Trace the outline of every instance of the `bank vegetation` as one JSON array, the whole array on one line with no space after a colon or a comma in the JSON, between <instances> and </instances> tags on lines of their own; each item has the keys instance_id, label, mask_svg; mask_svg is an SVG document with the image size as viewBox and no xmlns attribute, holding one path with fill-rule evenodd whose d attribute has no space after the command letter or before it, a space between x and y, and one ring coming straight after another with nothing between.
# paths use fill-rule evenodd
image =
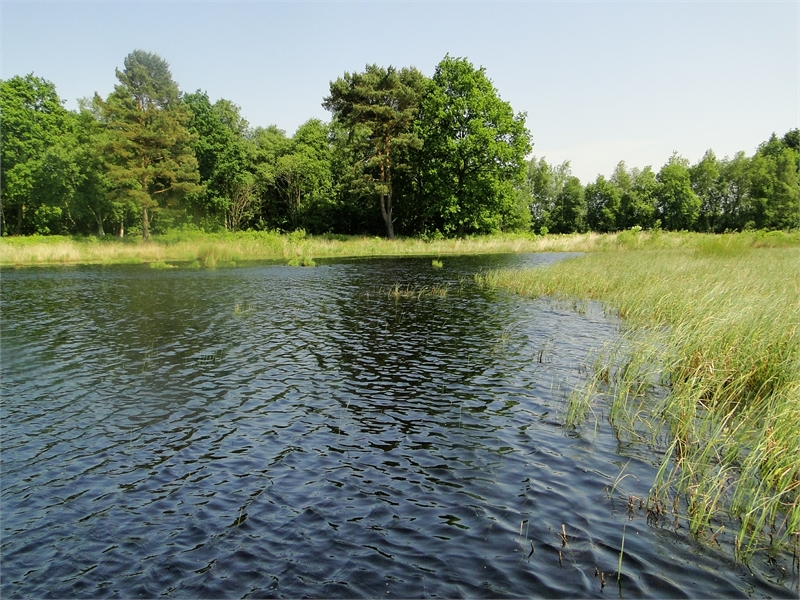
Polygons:
<instances>
[{"instance_id":1,"label":"bank vegetation","mask_svg":"<svg viewBox=\"0 0 800 600\"><path fill-rule=\"evenodd\" d=\"M489 272L477 277L481 284L531 297L599 300L624 319L625 328L619 341L598 354L586 384L573 392L564 417L567 425L578 426L605 413L622 441L649 443L663 451L663 463L651 490L648 507L649 515L685 517L691 533L718 541L727 530L738 556L746 559L758 550L778 551L789 546L796 554L800 529L800 268L800 248L795 237L783 234L749 239L742 236L708 236L680 246L655 250L637 242L608 252L597 252L538 269Z\"/></svg>"}]
</instances>

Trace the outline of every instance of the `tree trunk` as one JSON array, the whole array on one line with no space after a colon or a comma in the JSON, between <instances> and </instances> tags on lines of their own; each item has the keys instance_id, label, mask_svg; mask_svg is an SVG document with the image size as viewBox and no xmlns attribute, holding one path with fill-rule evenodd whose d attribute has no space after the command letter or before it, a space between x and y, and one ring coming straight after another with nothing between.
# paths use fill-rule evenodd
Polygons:
<instances>
[{"instance_id":1,"label":"tree trunk","mask_svg":"<svg viewBox=\"0 0 800 600\"><path fill-rule=\"evenodd\" d=\"M22 231L22 226L24 210L24 205L20 204L18 208L16 228L15 235L21 235Z\"/></svg>"},{"instance_id":2,"label":"tree trunk","mask_svg":"<svg viewBox=\"0 0 800 600\"><path fill-rule=\"evenodd\" d=\"M102 213L96 212L93 209L89 208L90 211L95 218L97 225L97 236L104 236L105 234L103 226L103 222Z\"/></svg>"},{"instance_id":3,"label":"tree trunk","mask_svg":"<svg viewBox=\"0 0 800 600\"><path fill-rule=\"evenodd\" d=\"M389 161L389 136L387 135L385 139L385 160L381 161L380 165L381 185L380 202L382 214L384 220L387 228L387 237L391 240L395 239L392 216L392 202L391 175ZM388 190L388 194L384 193L384 189Z\"/></svg>"},{"instance_id":4,"label":"tree trunk","mask_svg":"<svg viewBox=\"0 0 800 600\"><path fill-rule=\"evenodd\" d=\"M124 237L124 220L120 220L118 234L119 237L122 238Z\"/></svg>"},{"instance_id":5,"label":"tree trunk","mask_svg":"<svg viewBox=\"0 0 800 600\"><path fill-rule=\"evenodd\" d=\"M146 204L142 210L142 239L146 241L149 240L149 220ZM145 171L150 161L145 157L142 157L141 166L143 170L141 177L141 189L143 194L147 194L147 175ZM139 99L137 102L141 102ZM140 109L141 111L141 104Z\"/></svg>"},{"instance_id":6,"label":"tree trunk","mask_svg":"<svg viewBox=\"0 0 800 600\"><path fill-rule=\"evenodd\" d=\"M142 236L143 240L149 240L150 235L149 232L149 222L147 209L145 206L142 213Z\"/></svg>"}]
</instances>

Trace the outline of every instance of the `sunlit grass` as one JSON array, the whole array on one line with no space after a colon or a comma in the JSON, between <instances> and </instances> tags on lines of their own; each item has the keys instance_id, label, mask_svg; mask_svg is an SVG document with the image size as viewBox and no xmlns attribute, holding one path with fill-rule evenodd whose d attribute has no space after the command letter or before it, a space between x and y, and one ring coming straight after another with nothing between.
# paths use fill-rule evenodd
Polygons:
<instances>
[{"instance_id":1,"label":"sunlit grass","mask_svg":"<svg viewBox=\"0 0 800 600\"><path fill-rule=\"evenodd\" d=\"M711 536L711 522L727 522L727 530L736 530L737 555L746 558L759 549L771 550L792 543L800 529L800 262L798 247L769 248L782 243L781 236L741 236L696 237L693 245L668 249L595 253L540 269L490 272L477 277L482 284L531 296L599 299L625 319L628 327L616 345L603 350L585 387L574 392L565 412L568 423L579 423L599 397L609 398L609 417L621 438L642 439L661 447L665 458L651 492L651 501L683 511L693 534ZM653 393L660 383L667 388L665 393Z\"/></svg>"},{"instance_id":2,"label":"sunlit grass","mask_svg":"<svg viewBox=\"0 0 800 600\"><path fill-rule=\"evenodd\" d=\"M100 264L167 261L191 264L196 261L207 267L219 266L251 260L290 260L307 256L317 258L375 256L436 256L439 263L443 255L533 252L607 251L622 248L674 248L707 246L707 251L721 253L734 251L739 247L761 246L770 247L797 244L800 239L798 234L752 232L722 236L712 236L701 234L653 232L633 230L615 234L580 234L540 236L516 234L503 234L439 240L428 242L418 238L389 239L363 236L313 236L300 232L281 234L273 232L245 232L222 234L183 233L177 232L162 236L154 236L148 243L136 238L43 236L15 237L0 238L0 265L75 264Z\"/></svg>"}]
</instances>

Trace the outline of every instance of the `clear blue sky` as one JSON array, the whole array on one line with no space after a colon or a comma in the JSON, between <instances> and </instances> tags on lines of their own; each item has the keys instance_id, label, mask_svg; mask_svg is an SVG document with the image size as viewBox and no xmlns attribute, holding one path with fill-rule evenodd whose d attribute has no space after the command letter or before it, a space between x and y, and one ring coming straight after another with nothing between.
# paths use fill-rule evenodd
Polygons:
<instances>
[{"instance_id":1,"label":"clear blue sky","mask_svg":"<svg viewBox=\"0 0 800 600\"><path fill-rule=\"evenodd\" d=\"M721 157L743 150L749 155L774 131L780 135L800 125L800 2L429 2L17 2L2 0L2 78L31 73L52 81L69 108L77 108L76 98L111 92L124 57L136 48L157 53L170 63L173 76L183 91L206 90L213 101L223 97L237 103L252 126L275 124L290 134L308 118L330 119L321 105L331 80L348 71L362 70L366 63L416 67L429 76L445 54L464 56L485 69L501 96L517 111L526 111L536 154L556 163L570 159L574 173L585 183L602 173L609 176L619 159L631 166L660 168L675 150L694 162L710 147Z\"/></svg>"}]
</instances>

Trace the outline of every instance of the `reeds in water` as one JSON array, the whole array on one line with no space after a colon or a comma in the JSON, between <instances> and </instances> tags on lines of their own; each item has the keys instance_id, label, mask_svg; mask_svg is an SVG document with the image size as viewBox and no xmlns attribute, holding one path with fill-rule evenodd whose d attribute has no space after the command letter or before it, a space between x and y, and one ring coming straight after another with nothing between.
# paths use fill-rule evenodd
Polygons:
<instances>
[{"instance_id":1,"label":"reeds in water","mask_svg":"<svg viewBox=\"0 0 800 600\"><path fill-rule=\"evenodd\" d=\"M443 298L447 296L449 292L449 285L413 286L409 285L403 286L396 284L387 290L387 297L396 301L403 299L412 299L416 300L427 297L436 297Z\"/></svg>"},{"instance_id":2,"label":"reeds in water","mask_svg":"<svg viewBox=\"0 0 800 600\"><path fill-rule=\"evenodd\" d=\"M711 533L711 520L732 520L738 529L736 554L745 559L757 550L786 546L800 529L800 337L800 248L764 248L753 238L747 247L734 237L704 238L692 248L596 253L541 269L487 273L477 277L480 284L511 290L530 297L585 298L602 301L626 320L627 326L618 343L600 353L586 386L572 394L566 410L567 423L578 423L599 397L610 400L610 419L620 436L650 441L664 449L664 459L651 493L653 503L683 511L694 534Z\"/></svg>"}]
</instances>

